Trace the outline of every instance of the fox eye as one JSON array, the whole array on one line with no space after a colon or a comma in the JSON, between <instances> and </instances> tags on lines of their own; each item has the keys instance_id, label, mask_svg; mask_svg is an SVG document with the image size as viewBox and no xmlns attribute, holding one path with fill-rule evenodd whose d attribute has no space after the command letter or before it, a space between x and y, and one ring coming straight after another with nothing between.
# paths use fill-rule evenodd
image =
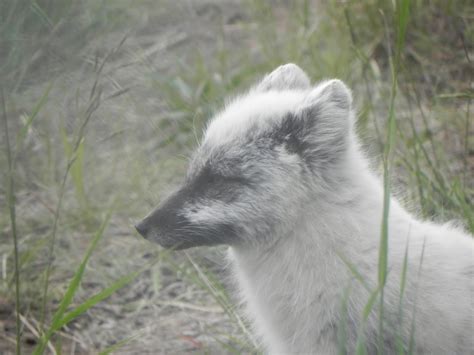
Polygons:
<instances>
[{"instance_id":1,"label":"fox eye","mask_svg":"<svg viewBox=\"0 0 474 355\"><path fill-rule=\"evenodd\" d=\"M249 179L242 176L232 175L230 176L223 176L223 179L226 183L240 185L248 185L250 184L250 180Z\"/></svg>"},{"instance_id":2,"label":"fox eye","mask_svg":"<svg viewBox=\"0 0 474 355\"><path fill-rule=\"evenodd\" d=\"M233 172L217 172L211 171L203 174L203 182L214 185L224 185L226 186L245 185L249 183L249 179L241 175L239 175Z\"/></svg>"}]
</instances>

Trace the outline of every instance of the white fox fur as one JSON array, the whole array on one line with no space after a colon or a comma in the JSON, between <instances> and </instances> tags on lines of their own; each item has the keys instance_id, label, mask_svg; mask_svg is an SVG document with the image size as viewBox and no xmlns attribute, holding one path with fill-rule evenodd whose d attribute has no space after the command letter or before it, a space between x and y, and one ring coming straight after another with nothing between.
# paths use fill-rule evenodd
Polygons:
<instances>
[{"instance_id":1,"label":"white fox fur","mask_svg":"<svg viewBox=\"0 0 474 355\"><path fill-rule=\"evenodd\" d=\"M346 351L354 353L357 332L361 326L363 309L369 299L369 293L354 276L341 258L351 263L373 289L377 286L378 261L383 205L383 189L380 180L370 170L366 159L361 152L354 133L349 130L350 138L344 158L333 177L339 181L336 191L321 191L321 186L314 186L315 198L307 202L302 214L293 217L291 233L276 237L278 243L263 246L245 245L230 247L229 253L248 314L270 354L337 354L341 346L336 333L342 322L344 292L349 292L347 304L347 320L355 328L347 334ZM419 220L411 215L392 196L389 216L388 277L384 292L385 327L391 332L397 331L402 273L406 249L408 244L408 264L405 293L402 299L402 317L400 335L404 344L408 345L411 330L415 335L415 354L474 354L473 330L474 316L473 300L474 294L474 245L472 237L453 225L441 225ZM379 325L376 306L366 325L366 343L375 353ZM394 344L387 344L384 353L396 353ZM274 96L275 106L282 105L280 98ZM415 315L413 331L411 322Z\"/></svg>"},{"instance_id":2,"label":"white fox fur","mask_svg":"<svg viewBox=\"0 0 474 355\"><path fill-rule=\"evenodd\" d=\"M343 292L349 292L346 317L353 329L347 332L348 337L345 341L347 353L354 353L356 338L361 326L363 309L369 299L369 294L353 276L341 259L341 255L354 266L372 288L377 285L378 253L381 226L383 191L378 180L368 170L354 146L354 152L348 155L347 184L338 195L316 200L305 208L306 213L298 217L291 235L285 235L280 242L267 248L250 246L230 247L229 252L248 315L270 354L337 354L340 347L336 332L343 322ZM415 354L473 354L473 293L473 243L471 237L453 226L418 221L406 212L393 198L390 207L388 262L389 273L384 296L385 327L389 340L397 330L400 296L400 284L406 247L408 242L408 266L400 335L404 344L408 345L414 314ZM374 354L378 327L377 314L373 313L366 324L366 343ZM387 344L384 353L396 353L394 344Z\"/></svg>"},{"instance_id":3,"label":"white fox fur","mask_svg":"<svg viewBox=\"0 0 474 355\"><path fill-rule=\"evenodd\" d=\"M363 319L364 308L378 284L378 264L383 204L383 189L379 178L372 173L354 132L351 93L339 80L326 81L311 89L307 75L298 66L287 64L274 71L246 95L235 99L210 124L192 163L185 187L138 226L140 232L166 246L185 247L225 243L230 245L229 255L246 312L264 348L271 354L318 354L355 353L357 340L362 334L369 355L377 352L379 321L379 304L377 300L367 319ZM474 354L473 330L474 314L474 243L472 237L454 225L422 221L409 214L392 196L388 224L388 274L384 291L383 354L395 354L399 342L407 350L413 333L416 354ZM404 294L400 295L405 256L407 264ZM232 239L221 237L236 232ZM202 178L205 168L214 173L208 173ZM250 182L240 183L240 178Z\"/></svg>"}]
</instances>

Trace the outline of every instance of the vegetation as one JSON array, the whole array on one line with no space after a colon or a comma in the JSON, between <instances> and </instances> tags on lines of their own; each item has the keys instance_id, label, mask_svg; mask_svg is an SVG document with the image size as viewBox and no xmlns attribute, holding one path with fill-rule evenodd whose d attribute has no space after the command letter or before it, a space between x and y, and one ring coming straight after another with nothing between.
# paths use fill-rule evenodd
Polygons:
<instances>
[{"instance_id":1,"label":"vegetation","mask_svg":"<svg viewBox=\"0 0 474 355\"><path fill-rule=\"evenodd\" d=\"M358 109L357 126L368 150L381 157L379 167L387 193L402 185L405 199L413 202L409 208L423 217L458 221L474 234L474 151L471 101L473 97L474 4L468 0L331 1L316 5L307 0L296 1L289 5L257 0L244 2L240 15L231 21L222 15L213 33L213 45L201 49L189 44L183 56L172 49L187 38L171 34L161 48L148 44L145 33L162 31L144 13L164 20L168 16L179 19L186 10L164 1L161 8L151 1L141 1L134 9L125 1L4 1L0 5L0 76L2 133L0 163L0 236L1 276L0 283L0 320L9 326L0 330L0 351L60 353L75 344L109 353L143 335L134 333L99 344L79 339L81 322L93 322L95 308L111 300L120 306L120 312L132 315L158 301L170 305L163 287L171 278L204 298L186 303L189 308L212 304L219 306L230 329L223 332L211 327L202 330L226 352L254 351L257 347L224 290L215 263L205 259L203 250L171 255L136 238L128 219L139 219L182 176L187 164L181 157L191 152L206 121L229 95L234 95L280 64L295 61L314 79L340 77L352 86ZM367 317L382 294L387 270L387 224L382 228L378 288L372 291L366 309ZM129 300L127 290L144 289L153 296L137 294ZM158 66L168 50L173 57L165 69ZM410 353L414 344L400 344L400 353ZM238 41L234 43L230 31L238 29ZM364 341L361 337L358 352L364 354ZM206 345L191 339L205 353ZM149 303L141 304L134 299L143 298ZM362 280L348 260L347 265Z\"/></svg>"}]
</instances>

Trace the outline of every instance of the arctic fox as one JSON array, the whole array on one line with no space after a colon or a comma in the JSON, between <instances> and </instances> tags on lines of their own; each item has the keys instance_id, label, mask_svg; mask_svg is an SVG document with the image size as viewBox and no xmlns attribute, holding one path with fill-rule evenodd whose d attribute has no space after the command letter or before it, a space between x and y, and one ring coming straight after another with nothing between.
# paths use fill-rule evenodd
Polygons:
<instances>
[{"instance_id":1,"label":"arctic fox","mask_svg":"<svg viewBox=\"0 0 474 355\"><path fill-rule=\"evenodd\" d=\"M400 344L406 351L412 335L415 354L473 354L474 240L459 228L449 224L441 225L415 219L392 196L389 217L388 273L383 300L383 334L379 334L379 296L368 316L364 317L364 309L377 286L378 260L383 203L383 189L379 180L371 171L358 143L353 126L352 96L348 88L339 80L324 81L312 87L306 74L295 64L287 64L276 69L246 94L234 99L208 125L202 143L193 157L183 186L135 227L142 235L166 248L179 249L208 245L226 244L246 311L264 348L270 354L321 354L354 353L361 336L369 355L381 350L385 354L398 353Z\"/></svg>"}]
</instances>

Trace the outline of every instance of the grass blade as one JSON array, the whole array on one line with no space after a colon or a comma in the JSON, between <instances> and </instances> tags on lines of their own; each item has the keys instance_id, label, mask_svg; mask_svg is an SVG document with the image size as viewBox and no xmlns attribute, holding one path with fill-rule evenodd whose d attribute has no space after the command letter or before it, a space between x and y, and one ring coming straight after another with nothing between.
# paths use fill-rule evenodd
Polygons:
<instances>
[{"instance_id":1,"label":"grass blade","mask_svg":"<svg viewBox=\"0 0 474 355\"><path fill-rule=\"evenodd\" d=\"M99 355L107 355L112 353L118 350L128 343L140 337L144 332L145 331L139 331L131 336L124 339L106 348L99 352Z\"/></svg>"},{"instance_id":2,"label":"grass blade","mask_svg":"<svg viewBox=\"0 0 474 355\"><path fill-rule=\"evenodd\" d=\"M52 266L52 261L53 259L58 225L66 184L67 179L71 165L74 162L69 162L66 169L65 173L64 173L60 187L58 200L54 215L50 244L48 250L47 264L45 273L43 291L41 311L41 318L40 320L41 326L42 329L43 327L46 315L47 302L47 298L49 286L49 282Z\"/></svg>"},{"instance_id":3,"label":"grass blade","mask_svg":"<svg viewBox=\"0 0 474 355\"><path fill-rule=\"evenodd\" d=\"M400 62L400 58L402 49L403 49L406 35L406 31L409 19L410 9L410 0L400 0L396 2L397 6L397 10L395 15L397 20L397 32L396 55L396 65L398 66Z\"/></svg>"},{"instance_id":4,"label":"grass blade","mask_svg":"<svg viewBox=\"0 0 474 355\"><path fill-rule=\"evenodd\" d=\"M59 306L53 317L51 326L41 339L39 344L35 350L34 354L42 354L47 343L56 330L60 329L59 325L66 310L71 303L75 295L80 284L87 264L100 239L102 238L104 231L110 219L110 212L106 217L96 233L85 255L74 276L70 282L65 294L63 297Z\"/></svg>"},{"instance_id":5,"label":"grass blade","mask_svg":"<svg viewBox=\"0 0 474 355\"><path fill-rule=\"evenodd\" d=\"M63 318L57 322L54 326L55 331L59 329L91 308L100 302L111 296L114 293L128 284L136 278L140 274L149 268L149 265L147 267L137 271L129 274L121 278L116 281L111 285L88 299L80 305L75 308L71 311L65 314Z\"/></svg>"},{"instance_id":6,"label":"grass blade","mask_svg":"<svg viewBox=\"0 0 474 355\"><path fill-rule=\"evenodd\" d=\"M392 147L394 144L396 128L395 111L394 113L395 102L395 98L397 94L398 75L400 60L400 54L403 47L408 21L410 0L401 0L397 2L397 9L396 13L397 21L397 34L396 53L395 64L391 53L389 53L389 59L392 81L388 119L387 136L383 162L384 167L383 172L383 185L384 189L383 200L383 208L381 228L378 270L378 278L380 293L379 328L378 331L378 353L382 351L384 339L383 340L384 329L383 325L384 315L384 288L386 281L388 263L389 213L391 197L390 188L390 164L392 156ZM382 16L386 27L387 27L385 16ZM387 30L387 39L390 41Z\"/></svg>"},{"instance_id":7,"label":"grass blade","mask_svg":"<svg viewBox=\"0 0 474 355\"><path fill-rule=\"evenodd\" d=\"M84 313L97 304L109 297L117 291L127 285L142 273L154 265L158 260L158 258L139 270L124 276L105 289L94 295L72 310L64 314L65 309L63 309L61 313L57 312L47 333L40 339L40 343L35 349L34 354L38 355L43 353L45 346L55 332L59 330L64 326ZM100 237L94 240L89 249L89 251L93 251ZM87 253L84 259L88 258L89 253ZM130 341L131 337L125 340ZM125 342L120 342L123 346ZM83 264L82 262L80 268L81 268Z\"/></svg>"},{"instance_id":8,"label":"grass blade","mask_svg":"<svg viewBox=\"0 0 474 355\"><path fill-rule=\"evenodd\" d=\"M108 214L99 228L94 237L80 265L71 281L65 294L63 297L58 309L53 317L52 323L52 327L55 327L55 325L62 317L64 313L67 308L71 303L76 292L80 284L87 264L93 252L96 248L98 243L102 237L105 229L109 222L110 218L110 214Z\"/></svg>"},{"instance_id":9,"label":"grass blade","mask_svg":"<svg viewBox=\"0 0 474 355\"><path fill-rule=\"evenodd\" d=\"M343 261L346 266L351 272L356 279L360 282L367 291L370 291L370 288L368 284L361 274L357 269L356 266L346 259L342 254L338 253L337 252L338 257Z\"/></svg>"},{"instance_id":10,"label":"grass blade","mask_svg":"<svg viewBox=\"0 0 474 355\"><path fill-rule=\"evenodd\" d=\"M86 211L87 205L87 200L85 192L84 183L84 174L83 170L84 162L84 154L85 140L81 139L75 149L69 141L66 133L64 127L60 130L65 152L68 159L73 162L70 169L71 178L74 185L75 190L77 199L81 207Z\"/></svg>"},{"instance_id":11,"label":"grass blade","mask_svg":"<svg viewBox=\"0 0 474 355\"><path fill-rule=\"evenodd\" d=\"M15 151L17 152L20 150L26 135L30 128L34 120L37 116L40 111L43 107L47 100L50 92L53 86L53 81L48 86L43 94L33 109L32 113L29 115L25 124L21 129L17 136L16 143L16 147Z\"/></svg>"},{"instance_id":12,"label":"grass blade","mask_svg":"<svg viewBox=\"0 0 474 355\"><path fill-rule=\"evenodd\" d=\"M20 317L20 289L19 260L18 241L16 221L16 203L14 179L14 162L12 158L11 146L10 144L8 127L5 101L3 89L2 90L1 95L3 111L3 119L5 139L5 147L8 164L8 172L7 202L9 209L10 219L14 249L15 284L15 298L16 320L16 353L17 355L21 354L21 335L20 324L21 326Z\"/></svg>"},{"instance_id":13,"label":"grass blade","mask_svg":"<svg viewBox=\"0 0 474 355\"><path fill-rule=\"evenodd\" d=\"M51 20L45 12L39 5L36 1L32 1L31 4L31 9L42 21L45 24L49 27L51 28L54 27L54 26Z\"/></svg>"},{"instance_id":14,"label":"grass blade","mask_svg":"<svg viewBox=\"0 0 474 355\"><path fill-rule=\"evenodd\" d=\"M341 314L339 322L338 330L337 334L338 346L338 355L345 355L348 353L347 348L347 323L349 321L348 312L348 306L350 295L351 288L349 284L344 290L344 291L341 303Z\"/></svg>"},{"instance_id":15,"label":"grass blade","mask_svg":"<svg viewBox=\"0 0 474 355\"><path fill-rule=\"evenodd\" d=\"M459 205L464 216L467 222L467 226L471 233L474 233L474 211L472 207L469 203L469 198L465 192L461 188L460 183L455 181L452 188L456 199L459 201Z\"/></svg>"},{"instance_id":16,"label":"grass blade","mask_svg":"<svg viewBox=\"0 0 474 355\"><path fill-rule=\"evenodd\" d=\"M212 273L208 273L204 272L202 268L193 260L189 254L185 252L187 258L197 273L197 277L203 282L197 283L202 285L206 289L207 289L217 302L221 305L224 310L239 326L239 327L246 336L248 340L250 340L255 348L259 348L254 338L241 318L235 311L233 307L230 303L228 299L227 295L223 286L212 277Z\"/></svg>"},{"instance_id":17,"label":"grass blade","mask_svg":"<svg viewBox=\"0 0 474 355\"><path fill-rule=\"evenodd\" d=\"M365 346L365 325L371 312L373 309L378 296L380 292L380 288L376 288L375 290L370 293L369 299L364 308L363 311L362 323L359 328L359 332L357 341L356 346L356 355L364 355L368 353Z\"/></svg>"},{"instance_id":18,"label":"grass blade","mask_svg":"<svg viewBox=\"0 0 474 355\"><path fill-rule=\"evenodd\" d=\"M403 262L401 279L400 282L400 294L398 314L399 319L398 324L398 334L396 338L396 343L397 351L401 354L405 354L405 351L401 336L403 316L403 298L405 290L406 284L406 280L408 265L409 238L409 235L408 235Z\"/></svg>"}]
</instances>

